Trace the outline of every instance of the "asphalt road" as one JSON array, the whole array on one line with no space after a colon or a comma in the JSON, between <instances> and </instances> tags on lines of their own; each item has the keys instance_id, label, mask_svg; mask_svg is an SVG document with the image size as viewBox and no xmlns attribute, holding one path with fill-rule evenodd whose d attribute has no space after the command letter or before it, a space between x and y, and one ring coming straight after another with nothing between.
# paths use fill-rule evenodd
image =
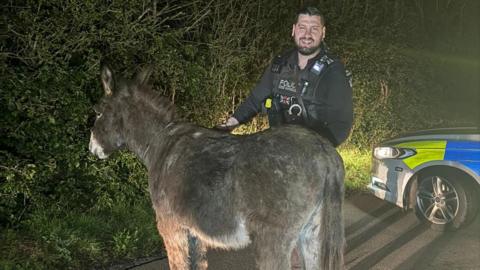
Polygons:
<instances>
[{"instance_id":1,"label":"asphalt road","mask_svg":"<svg viewBox=\"0 0 480 270\"><path fill-rule=\"evenodd\" d=\"M346 268L352 270L376 269L380 270L405 270L409 269L432 270L480 269L480 213L472 224L458 232L438 232L419 224L412 212L405 213L401 209L367 194L353 196L347 199L344 207L347 248L345 256ZM239 251L211 251L207 254L209 261L209 270L255 270L253 259L252 248L247 248ZM136 262L121 269L150 270L168 270L168 264L166 259L147 262Z\"/></svg>"}]
</instances>

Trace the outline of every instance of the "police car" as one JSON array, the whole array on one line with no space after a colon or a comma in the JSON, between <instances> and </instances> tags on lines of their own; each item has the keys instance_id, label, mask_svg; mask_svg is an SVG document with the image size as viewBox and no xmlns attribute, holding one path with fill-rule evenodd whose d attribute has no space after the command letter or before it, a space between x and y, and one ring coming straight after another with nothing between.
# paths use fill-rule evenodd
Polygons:
<instances>
[{"instance_id":1,"label":"police car","mask_svg":"<svg viewBox=\"0 0 480 270\"><path fill-rule=\"evenodd\" d=\"M470 128L458 128L427 130L409 134L386 141L377 146L373 150L371 181L368 186L375 196L395 204L405 209L414 209L415 214L421 221L431 223L433 228L444 229L457 229L469 223L475 217L480 201L480 128L475 126Z\"/></svg>"}]
</instances>

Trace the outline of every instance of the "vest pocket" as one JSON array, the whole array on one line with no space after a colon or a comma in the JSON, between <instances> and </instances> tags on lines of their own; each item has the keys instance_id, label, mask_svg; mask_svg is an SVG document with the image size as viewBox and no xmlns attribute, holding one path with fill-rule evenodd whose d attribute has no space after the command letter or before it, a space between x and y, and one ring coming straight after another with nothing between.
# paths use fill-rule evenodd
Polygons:
<instances>
[{"instance_id":1,"label":"vest pocket","mask_svg":"<svg viewBox=\"0 0 480 270\"><path fill-rule=\"evenodd\" d=\"M306 100L304 98L304 102L307 112L307 114L309 119L306 121L317 123L322 123L323 126L325 121L327 121L327 114L326 105L320 102L316 101Z\"/></svg>"}]
</instances>

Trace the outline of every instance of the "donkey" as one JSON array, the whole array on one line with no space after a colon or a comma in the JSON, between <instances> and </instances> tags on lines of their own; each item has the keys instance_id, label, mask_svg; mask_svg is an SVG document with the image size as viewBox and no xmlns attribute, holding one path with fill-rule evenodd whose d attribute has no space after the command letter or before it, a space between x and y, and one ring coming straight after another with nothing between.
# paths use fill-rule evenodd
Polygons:
<instances>
[{"instance_id":1,"label":"donkey","mask_svg":"<svg viewBox=\"0 0 480 270\"><path fill-rule=\"evenodd\" d=\"M105 159L116 150L125 148L135 153L147 168L149 177L148 186L156 218L157 228L165 244L170 270L207 269L207 248L236 249L243 248L252 243L255 250L257 268L264 270L289 270L291 266L290 257L296 247L305 270L343 269L344 230L342 210L344 187L344 171L343 162L333 146L324 138L313 131L295 125L269 129L250 135L234 135L182 121L176 115L174 105L165 97L161 96L147 84L150 70L143 70L133 80L117 79L108 67L104 67L100 73L105 95L94 108L97 115L91 134L89 146L90 151L101 159Z\"/></svg>"}]
</instances>

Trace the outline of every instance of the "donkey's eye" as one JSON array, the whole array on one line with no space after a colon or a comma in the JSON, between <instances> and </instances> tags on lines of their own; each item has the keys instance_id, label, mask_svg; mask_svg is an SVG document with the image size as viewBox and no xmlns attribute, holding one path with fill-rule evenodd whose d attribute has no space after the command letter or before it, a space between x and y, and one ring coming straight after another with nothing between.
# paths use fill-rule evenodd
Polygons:
<instances>
[{"instance_id":1,"label":"donkey's eye","mask_svg":"<svg viewBox=\"0 0 480 270\"><path fill-rule=\"evenodd\" d=\"M96 105L92 107L94 108L93 109L95 113L95 118L97 119L101 117L102 115L101 109Z\"/></svg>"}]
</instances>

